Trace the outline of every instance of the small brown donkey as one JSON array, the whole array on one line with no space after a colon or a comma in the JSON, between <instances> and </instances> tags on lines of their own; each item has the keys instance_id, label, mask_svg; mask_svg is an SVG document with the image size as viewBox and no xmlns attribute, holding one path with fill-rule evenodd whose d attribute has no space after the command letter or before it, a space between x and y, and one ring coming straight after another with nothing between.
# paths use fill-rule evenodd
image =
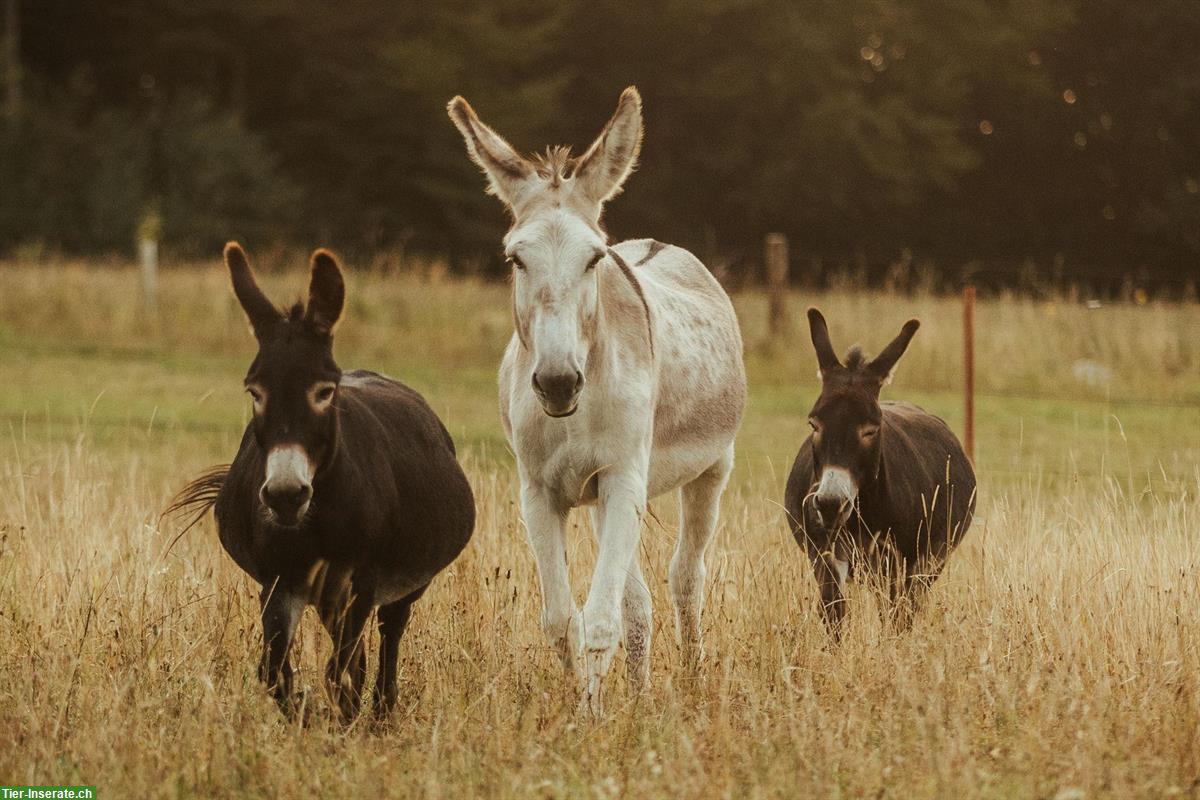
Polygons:
<instances>
[{"instance_id":1,"label":"small brown donkey","mask_svg":"<svg viewBox=\"0 0 1200 800\"><path fill-rule=\"evenodd\" d=\"M901 628L907 628L925 590L936 580L948 556L969 527L974 512L976 481L973 468L957 438L942 420L907 402L879 402L880 391L920 325L916 319L906 323L898 336L875 359L868 361L858 347L850 349L843 364L835 355L823 316L814 308L807 311L823 389L808 416L812 430L796 457L785 491L785 504L797 542L807 550L819 588L822 612L831 634L837 639L846 610L844 593L847 580L862 568L888 588L887 613Z\"/></svg>"},{"instance_id":2,"label":"small brown donkey","mask_svg":"<svg viewBox=\"0 0 1200 800\"><path fill-rule=\"evenodd\" d=\"M289 649L304 607L314 604L335 645L325 674L330 694L345 721L358 714L366 671L364 627L377 607L380 638L379 668L374 693L374 711L382 717L395 705L398 649L413 607L434 577L457 557L473 533L475 514L472 492L456 458L453 441L436 415L418 393L398 382L369 371L342 372L332 355L333 330L344 308L344 285L340 268L331 253L320 249L313 254L308 302L281 311L259 290L243 249L231 242L224 251L234 290L258 341L258 352L243 382L253 401L253 414L232 464L214 469L186 486L167 511L194 511L193 522L214 506L220 541L233 560L260 585L264 648L259 674L286 714L295 710Z\"/></svg>"}]
</instances>

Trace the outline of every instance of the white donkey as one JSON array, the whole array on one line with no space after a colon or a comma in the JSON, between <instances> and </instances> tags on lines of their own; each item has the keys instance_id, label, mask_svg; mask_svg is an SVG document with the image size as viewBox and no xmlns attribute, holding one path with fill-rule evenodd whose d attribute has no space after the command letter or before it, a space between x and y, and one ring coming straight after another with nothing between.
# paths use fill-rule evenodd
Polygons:
<instances>
[{"instance_id":1,"label":"white donkey","mask_svg":"<svg viewBox=\"0 0 1200 800\"><path fill-rule=\"evenodd\" d=\"M527 160L481 120L461 96L447 107L474 160L515 220L503 241L512 268L514 333L499 368L500 405L505 432L517 456L524 523L538 564L543 602L542 627L570 671L584 684L591 709L600 710L600 686L620 641L622 622L631 683L640 689L648 683L652 602L640 568L638 548L647 500L681 487L681 531L668 573L681 643L689 660L699 659L705 573L704 554L715 532L720 498L733 464L733 441L745 406L746 386L739 327L728 296L696 256L652 240L631 240L610 247L600 223L603 204L619 192L635 165L642 137L641 98L632 86L623 92L614 116L587 151L575 159L566 148L548 149L545 155ZM566 560L565 529L569 509L590 504L600 551L583 613L573 601Z\"/></svg>"}]
</instances>

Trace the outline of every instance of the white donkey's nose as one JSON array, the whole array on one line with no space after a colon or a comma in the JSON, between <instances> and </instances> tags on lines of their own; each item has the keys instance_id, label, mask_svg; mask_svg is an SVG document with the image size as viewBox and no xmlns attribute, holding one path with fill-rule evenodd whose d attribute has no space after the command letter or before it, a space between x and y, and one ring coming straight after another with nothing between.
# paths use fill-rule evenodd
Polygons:
<instances>
[{"instance_id":1,"label":"white donkey's nose","mask_svg":"<svg viewBox=\"0 0 1200 800\"><path fill-rule=\"evenodd\" d=\"M546 413L552 416L567 416L574 412L577 405L578 397L584 385L584 375L576 368L571 367L564 369L549 369L535 370L532 377L532 386Z\"/></svg>"}]
</instances>

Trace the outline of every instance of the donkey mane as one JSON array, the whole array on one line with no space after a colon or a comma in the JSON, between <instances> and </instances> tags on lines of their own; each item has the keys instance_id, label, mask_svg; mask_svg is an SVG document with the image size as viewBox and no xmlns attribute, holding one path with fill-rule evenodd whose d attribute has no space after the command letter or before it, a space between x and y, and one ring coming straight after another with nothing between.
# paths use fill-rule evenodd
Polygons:
<instances>
[{"instance_id":1,"label":"donkey mane","mask_svg":"<svg viewBox=\"0 0 1200 800\"><path fill-rule=\"evenodd\" d=\"M539 176L550 181L550 186L558 186L564 180L570 177L575 167L575 163L570 146L548 146L544 153L534 154L533 159Z\"/></svg>"},{"instance_id":2,"label":"donkey mane","mask_svg":"<svg viewBox=\"0 0 1200 800\"><path fill-rule=\"evenodd\" d=\"M847 352L844 358L844 368L850 371L856 371L862 369L868 361L860 345L853 345Z\"/></svg>"}]
</instances>

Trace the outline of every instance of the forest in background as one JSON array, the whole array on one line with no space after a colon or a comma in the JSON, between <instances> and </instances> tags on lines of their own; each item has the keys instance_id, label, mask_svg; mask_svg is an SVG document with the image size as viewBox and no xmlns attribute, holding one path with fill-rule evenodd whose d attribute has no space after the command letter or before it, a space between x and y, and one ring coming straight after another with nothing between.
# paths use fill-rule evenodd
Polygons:
<instances>
[{"instance_id":1,"label":"forest in background","mask_svg":"<svg viewBox=\"0 0 1200 800\"><path fill-rule=\"evenodd\" d=\"M183 258L212 254L229 237L251 246L331 244L350 255L386 251L437 256L461 271L499 271L498 242L507 222L444 112L448 98L463 93L485 119L525 152L560 143L584 149L611 113L621 88L635 83L645 99L646 132L641 169L606 215L613 237L649 236L687 246L737 280L752 280L760 268L764 234L783 231L791 241L793 269L804 280L848 273L871 282L928 280L951 286L965 278L1007 285L1047 281L1183 287L1198 274L1200 249L1200 5L1193 0L1132 3L1113 0L759 0L525 0L414 2L298 0L4 0L4 112L0 129L0 253L133 254L138 230L154 229L167 252Z\"/></svg>"}]
</instances>

